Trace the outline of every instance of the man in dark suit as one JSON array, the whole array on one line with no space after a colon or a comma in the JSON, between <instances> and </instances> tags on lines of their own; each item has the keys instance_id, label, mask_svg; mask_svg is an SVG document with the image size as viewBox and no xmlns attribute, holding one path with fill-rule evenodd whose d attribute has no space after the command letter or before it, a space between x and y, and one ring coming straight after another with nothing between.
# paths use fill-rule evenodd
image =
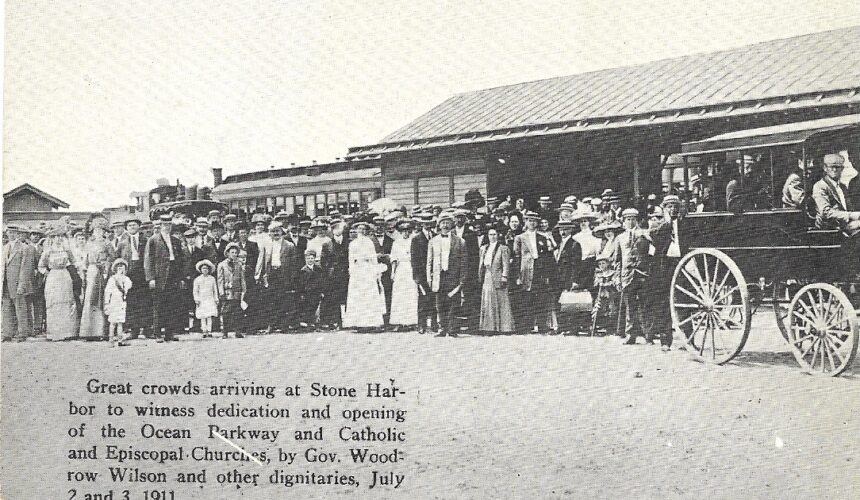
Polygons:
<instances>
[{"instance_id":1,"label":"man in dark suit","mask_svg":"<svg viewBox=\"0 0 860 500\"><path fill-rule=\"evenodd\" d=\"M438 327L436 318L434 298L427 277L427 259L429 242L433 237L432 228L435 224L431 214L419 214L420 232L411 239L411 263L414 280L418 289L417 315L418 319L418 331L421 335L427 331L427 324L429 318L431 331L435 331Z\"/></svg>"},{"instance_id":2,"label":"man in dark suit","mask_svg":"<svg viewBox=\"0 0 860 500\"><path fill-rule=\"evenodd\" d=\"M32 296L34 292L36 283L35 276L37 264L35 247L27 241L27 229L15 226L9 226L6 230L12 240L3 247L4 268L2 304L2 330L3 340L9 340L13 338L18 341L23 341L33 333L32 317L33 311Z\"/></svg>"},{"instance_id":3,"label":"man in dark suit","mask_svg":"<svg viewBox=\"0 0 860 500\"><path fill-rule=\"evenodd\" d=\"M244 252L245 259L244 264L246 287L245 301L248 307L243 313L244 321L243 329L251 332L261 328L265 328L260 313L262 305L262 298L254 278L259 254L259 246L254 242L249 240L250 232L250 226L245 222L237 222L234 227L236 240L235 241L239 247L240 255Z\"/></svg>"},{"instance_id":4,"label":"man in dark suit","mask_svg":"<svg viewBox=\"0 0 860 500\"><path fill-rule=\"evenodd\" d=\"M268 331L277 330L284 330L295 327L298 323L296 316L297 309L296 291L298 283L297 278L300 259L296 245L285 238L282 224L274 221L269 227L269 235L272 240L271 244L262 248L257 263L255 277L264 298L264 313Z\"/></svg>"},{"instance_id":5,"label":"man in dark suit","mask_svg":"<svg viewBox=\"0 0 860 500\"><path fill-rule=\"evenodd\" d=\"M153 333L157 335L164 328L164 341L179 340L174 337L175 333L181 330L183 317L183 304L182 295L186 288L183 253L181 249L182 243L176 238L171 236L172 226L172 218L168 215L162 215L160 219L159 232L150 237L146 244L144 259L144 274L153 297Z\"/></svg>"},{"instance_id":6,"label":"man in dark suit","mask_svg":"<svg viewBox=\"0 0 860 500\"><path fill-rule=\"evenodd\" d=\"M573 238L574 225L573 221L563 220L556 225L560 238L559 246L556 251L556 277L554 295L554 305L556 306L563 291L571 290L575 286L587 286L587 284L578 282L581 272L580 268L583 262L582 257L582 250L578 241ZM586 330L584 326L572 322L570 318L558 318L559 326L558 331L568 334ZM556 307L557 315L559 309Z\"/></svg>"},{"instance_id":7,"label":"man in dark suit","mask_svg":"<svg viewBox=\"0 0 860 500\"><path fill-rule=\"evenodd\" d=\"M125 232L120 239L117 249L117 256L128 262L128 276L132 282L132 286L127 293L127 300L126 325L131 335L142 335L152 325L152 311L151 296L144 270L144 261L147 239L140 232L141 221L135 217L125 221Z\"/></svg>"},{"instance_id":8,"label":"man in dark suit","mask_svg":"<svg viewBox=\"0 0 860 500\"><path fill-rule=\"evenodd\" d=\"M384 217L374 217L374 223L375 233L372 239L374 243L380 263L386 264L387 268L382 274L381 279L385 295L386 309L384 321L387 328L389 322L392 297L391 295L393 284L390 266L390 257L391 251L394 241L386 232L387 225Z\"/></svg>"},{"instance_id":9,"label":"man in dark suit","mask_svg":"<svg viewBox=\"0 0 860 500\"><path fill-rule=\"evenodd\" d=\"M654 208L649 217L649 227L654 228L662 223L664 219L668 219L672 230L654 233L651 238L654 249L654 258L651 268L651 275L648 281L650 303L647 315L651 318L652 335L659 335L662 350L667 351L671 349L673 335L669 299L671 288L671 282L674 271L681 258L686 252L686 248L682 246L678 226L681 215L681 199L675 195L667 195L662 202L662 206ZM693 331L691 323L687 322L681 328L689 334Z\"/></svg>"},{"instance_id":10,"label":"man in dark suit","mask_svg":"<svg viewBox=\"0 0 860 500\"><path fill-rule=\"evenodd\" d=\"M478 262L480 249L477 234L468 224L469 211L461 209L455 212L455 227L452 231L465 241L466 246L467 276L463 291L463 304L460 310L460 316L464 319L469 331L477 332L480 313L481 290L478 280Z\"/></svg>"},{"instance_id":11,"label":"man in dark suit","mask_svg":"<svg viewBox=\"0 0 860 500\"><path fill-rule=\"evenodd\" d=\"M439 319L439 333L435 336L440 337L448 336L457 337L455 326L455 311L462 298L461 294L467 278L467 259L465 241L451 232L454 225L454 217L446 212L439 215L438 225L439 233L430 240L426 265L427 277L431 290L435 295L436 312Z\"/></svg>"},{"instance_id":12,"label":"man in dark suit","mask_svg":"<svg viewBox=\"0 0 860 500\"><path fill-rule=\"evenodd\" d=\"M300 255L303 255L307 247L308 239L304 236L300 234L300 228L297 224L296 220L293 218L288 220L287 225L287 229L285 238L296 246Z\"/></svg>"},{"instance_id":13,"label":"man in dark suit","mask_svg":"<svg viewBox=\"0 0 860 500\"><path fill-rule=\"evenodd\" d=\"M333 251L331 258L331 268L329 272L328 288L326 298L331 301L326 301L332 309L330 312L332 325L339 327L342 323L342 307L345 307L349 282L349 238L345 231L345 223L341 220L334 220L331 225L332 235L331 247Z\"/></svg>"}]
</instances>

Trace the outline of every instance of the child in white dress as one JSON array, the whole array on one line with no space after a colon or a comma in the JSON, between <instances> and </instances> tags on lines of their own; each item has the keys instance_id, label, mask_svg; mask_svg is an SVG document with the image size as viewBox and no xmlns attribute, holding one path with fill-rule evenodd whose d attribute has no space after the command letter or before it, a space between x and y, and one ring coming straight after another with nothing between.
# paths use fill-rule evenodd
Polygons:
<instances>
[{"instance_id":1,"label":"child in white dress","mask_svg":"<svg viewBox=\"0 0 860 500\"><path fill-rule=\"evenodd\" d=\"M211 337L212 327L212 318L218 316L218 294L216 278L211 274L215 266L207 258L197 263L196 268L200 275L193 281L193 297L196 305L195 316L201 320L201 327L204 338Z\"/></svg>"},{"instance_id":2,"label":"child in white dress","mask_svg":"<svg viewBox=\"0 0 860 500\"><path fill-rule=\"evenodd\" d=\"M126 275L128 264L124 259L118 258L112 263L111 270L113 274L106 284L104 295L104 311L107 316L109 324L109 339L111 347L124 346L126 338L123 331L123 327L126 320L126 298L128 290L132 287L132 280Z\"/></svg>"}]
</instances>

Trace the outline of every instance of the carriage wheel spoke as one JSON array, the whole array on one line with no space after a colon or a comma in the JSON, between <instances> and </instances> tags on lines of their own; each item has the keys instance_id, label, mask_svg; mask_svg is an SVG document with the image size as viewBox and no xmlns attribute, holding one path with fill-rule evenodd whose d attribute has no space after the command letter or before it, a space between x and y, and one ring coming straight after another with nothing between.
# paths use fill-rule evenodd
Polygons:
<instances>
[{"instance_id":1,"label":"carriage wheel spoke","mask_svg":"<svg viewBox=\"0 0 860 500\"><path fill-rule=\"evenodd\" d=\"M700 285L702 279L697 280L691 276L689 272L686 269L682 268L682 272L685 276L688 281L693 287L699 295L703 298L707 296L704 291ZM681 285L676 285L676 287ZM696 299L701 300L702 299Z\"/></svg>"},{"instance_id":2,"label":"carriage wheel spoke","mask_svg":"<svg viewBox=\"0 0 860 500\"><path fill-rule=\"evenodd\" d=\"M676 309L677 308L696 309L701 309L703 305L699 304L675 304Z\"/></svg>"},{"instance_id":3,"label":"carriage wheel spoke","mask_svg":"<svg viewBox=\"0 0 860 500\"><path fill-rule=\"evenodd\" d=\"M810 325L814 325L814 321L810 318L808 316L804 315L797 311L792 311L793 316L794 316L800 319L806 324Z\"/></svg>"},{"instance_id":4,"label":"carriage wheel spoke","mask_svg":"<svg viewBox=\"0 0 860 500\"><path fill-rule=\"evenodd\" d=\"M840 351L841 350L834 345L833 344L833 348L831 351L839 360L841 366L845 364L845 357L843 357ZM828 340L832 343L832 337Z\"/></svg>"},{"instance_id":5,"label":"carriage wheel spoke","mask_svg":"<svg viewBox=\"0 0 860 500\"><path fill-rule=\"evenodd\" d=\"M730 297L735 291L739 290L739 286L735 284L735 286L731 288L728 292L724 292L716 299L714 301L715 304L719 304L720 302L726 298Z\"/></svg>"},{"instance_id":6,"label":"carriage wheel spoke","mask_svg":"<svg viewBox=\"0 0 860 500\"><path fill-rule=\"evenodd\" d=\"M713 282L709 285L711 286L711 290L713 291L717 290L716 286L717 282L719 276L718 271L720 265L720 261L719 259L715 259L715 264L713 272Z\"/></svg>"},{"instance_id":7,"label":"carriage wheel spoke","mask_svg":"<svg viewBox=\"0 0 860 500\"><path fill-rule=\"evenodd\" d=\"M809 306L804 302L802 298L800 298L797 303L801 305L806 312L810 321L814 320L817 316L813 310L811 310Z\"/></svg>"},{"instance_id":8,"label":"carriage wheel spoke","mask_svg":"<svg viewBox=\"0 0 860 500\"><path fill-rule=\"evenodd\" d=\"M697 302L703 306L704 306L703 300L685 288L677 284L676 283L675 288L681 291Z\"/></svg>"},{"instance_id":9,"label":"carriage wheel spoke","mask_svg":"<svg viewBox=\"0 0 860 500\"><path fill-rule=\"evenodd\" d=\"M833 332L841 332L845 334L851 333L847 331L833 330L829 330L830 335L828 336L832 343L833 343L835 348L840 349L844 346L844 344L847 339L842 339L838 336L833 334ZM835 343L838 342L838 345Z\"/></svg>"},{"instance_id":10,"label":"carriage wheel spoke","mask_svg":"<svg viewBox=\"0 0 860 500\"><path fill-rule=\"evenodd\" d=\"M799 344L810 338L814 338L816 334L809 334L797 339L793 341L792 340L792 344Z\"/></svg>"},{"instance_id":11,"label":"carriage wheel spoke","mask_svg":"<svg viewBox=\"0 0 860 500\"><path fill-rule=\"evenodd\" d=\"M839 314L841 307L838 303L837 308L833 309L833 294L828 294L827 306L824 312L823 320L829 327L832 320L836 320L839 318Z\"/></svg>"},{"instance_id":12,"label":"carriage wheel spoke","mask_svg":"<svg viewBox=\"0 0 860 500\"><path fill-rule=\"evenodd\" d=\"M810 343L809 347L801 353L801 358L805 359L807 354L811 351L810 350L814 348L818 341L818 337L817 337Z\"/></svg>"},{"instance_id":13,"label":"carriage wheel spoke","mask_svg":"<svg viewBox=\"0 0 860 500\"><path fill-rule=\"evenodd\" d=\"M836 365L832 354L830 345L828 342L826 337L825 337L823 342L824 346L824 351L830 363L831 367L831 369L835 371L836 369Z\"/></svg>"},{"instance_id":14,"label":"carriage wheel spoke","mask_svg":"<svg viewBox=\"0 0 860 500\"><path fill-rule=\"evenodd\" d=\"M704 254L702 259L704 267L704 278L702 282L703 286L703 292L705 286L710 287L710 276L708 266L708 258L707 254ZM713 298L714 290L707 290L709 298Z\"/></svg>"},{"instance_id":15,"label":"carriage wheel spoke","mask_svg":"<svg viewBox=\"0 0 860 500\"><path fill-rule=\"evenodd\" d=\"M678 323L677 327L679 327L683 325L688 322L693 321L698 316L705 314L705 312L703 311L697 311L697 312L689 316L689 317Z\"/></svg>"},{"instance_id":16,"label":"carriage wheel spoke","mask_svg":"<svg viewBox=\"0 0 860 500\"><path fill-rule=\"evenodd\" d=\"M702 341L699 348L699 356L703 355L705 344L707 338L707 334L709 327L710 319L707 315L704 320L704 322L706 325L705 329L703 331L703 336Z\"/></svg>"}]
</instances>

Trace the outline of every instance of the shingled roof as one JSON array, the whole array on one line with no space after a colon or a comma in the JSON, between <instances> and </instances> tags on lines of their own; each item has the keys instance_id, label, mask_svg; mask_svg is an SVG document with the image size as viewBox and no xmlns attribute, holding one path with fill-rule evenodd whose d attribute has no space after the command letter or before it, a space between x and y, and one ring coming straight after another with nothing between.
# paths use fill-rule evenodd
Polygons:
<instances>
[{"instance_id":1,"label":"shingled roof","mask_svg":"<svg viewBox=\"0 0 860 500\"><path fill-rule=\"evenodd\" d=\"M463 93L453 96L407 125L387 136L378 145L352 148L349 156L504 138L511 135L576 131L583 127L632 126L667 120L676 120L716 113L741 113L746 107L761 111L792 109L806 105L825 105L860 101L860 26L759 43L725 51L679 57L639 65L602 70Z\"/></svg>"}]
</instances>

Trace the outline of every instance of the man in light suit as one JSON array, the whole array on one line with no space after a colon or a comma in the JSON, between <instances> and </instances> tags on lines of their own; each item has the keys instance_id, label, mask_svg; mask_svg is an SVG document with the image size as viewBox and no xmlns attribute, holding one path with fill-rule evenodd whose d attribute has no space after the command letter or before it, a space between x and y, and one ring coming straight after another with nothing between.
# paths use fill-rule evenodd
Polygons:
<instances>
[{"instance_id":1,"label":"man in light suit","mask_svg":"<svg viewBox=\"0 0 860 500\"><path fill-rule=\"evenodd\" d=\"M284 237L283 225L279 222L272 222L269 227L270 244L260 248L260 252L256 267L255 278L263 297L263 304L264 314L268 334L273 330L285 330L294 327L298 324L296 314L297 310L296 295L300 257L296 245Z\"/></svg>"},{"instance_id":2,"label":"man in light suit","mask_svg":"<svg viewBox=\"0 0 860 500\"><path fill-rule=\"evenodd\" d=\"M157 335L164 328L164 341L170 341L179 340L174 337L174 333L178 332L183 328L184 310L183 292L186 288L184 272L184 261L181 249L182 243L175 237L171 236L172 229L172 218L168 215L162 215L160 219L159 231L147 240L144 256L144 274L153 297L153 334Z\"/></svg>"},{"instance_id":3,"label":"man in light suit","mask_svg":"<svg viewBox=\"0 0 860 500\"><path fill-rule=\"evenodd\" d=\"M439 216L438 226L440 234L433 237L429 244L426 268L427 277L431 290L435 295L435 304L440 328L437 337L457 337L455 330L455 313L460 301L462 290L467 278L467 258L464 240L451 232L454 224L454 220L451 214L444 213Z\"/></svg>"},{"instance_id":4,"label":"man in light suit","mask_svg":"<svg viewBox=\"0 0 860 500\"><path fill-rule=\"evenodd\" d=\"M432 332L438 328L435 312L434 297L428 281L427 272L428 250L429 244L433 236L432 229L435 225L432 214L420 214L417 219L420 226L420 232L411 239L411 261L413 276L418 292L417 314L418 320L418 334L424 334L427 330L427 323L429 318Z\"/></svg>"},{"instance_id":5,"label":"man in light suit","mask_svg":"<svg viewBox=\"0 0 860 500\"><path fill-rule=\"evenodd\" d=\"M13 339L23 341L32 334L33 295L35 288L36 258L36 248L27 241L27 229L15 226L10 226L6 229L12 240L3 247L4 269L2 304L2 327L3 341Z\"/></svg>"},{"instance_id":6,"label":"man in light suit","mask_svg":"<svg viewBox=\"0 0 860 500\"><path fill-rule=\"evenodd\" d=\"M121 236L117 248L117 256L125 260L128 264L127 276L132 280L132 286L127 293L127 305L126 326L130 334L143 333L145 329L151 327L152 313L150 291L147 284L144 269L144 261L147 239L140 232L141 221L135 217L125 221L125 233Z\"/></svg>"},{"instance_id":7,"label":"man in light suit","mask_svg":"<svg viewBox=\"0 0 860 500\"><path fill-rule=\"evenodd\" d=\"M839 154L826 154L823 159L824 176L813 185L812 196L817 209L816 220L816 227L823 229L839 228L850 238L842 244L841 255L842 267L844 271L854 273L859 268L857 255L860 249L860 211L852 210L847 187L840 181L844 166L844 158Z\"/></svg>"},{"instance_id":8,"label":"man in light suit","mask_svg":"<svg viewBox=\"0 0 860 500\"><path fill-rule=\"evenodd\" d=\"M844 158L838 154L826 154L823 163L824 176L814 185L812 194L817 210L816 224L818 228L823 229L839 228L850 235L857 233L860 228L860 211L853 211L849 205L847 188L841 183L840 179L844 166Z\"/></svg>"},{"instance_id":9,"label":"man in light suit","mask_svg":"<svg viewBox=\"0 0 860 500\"><path fill-rule=\"evenodd\" d=\"M519 276L516 284L522 288L524 305L522 329L531 329L536 333L541 332L551 310L551 285L553 281L553 269L555 262L552 248L547 238L536 231L540 219L538 214L528 210L525 215L526 221L526 231L516 236L514 240L514 261L519 263Z\"/></svg>"}]
</instances>

